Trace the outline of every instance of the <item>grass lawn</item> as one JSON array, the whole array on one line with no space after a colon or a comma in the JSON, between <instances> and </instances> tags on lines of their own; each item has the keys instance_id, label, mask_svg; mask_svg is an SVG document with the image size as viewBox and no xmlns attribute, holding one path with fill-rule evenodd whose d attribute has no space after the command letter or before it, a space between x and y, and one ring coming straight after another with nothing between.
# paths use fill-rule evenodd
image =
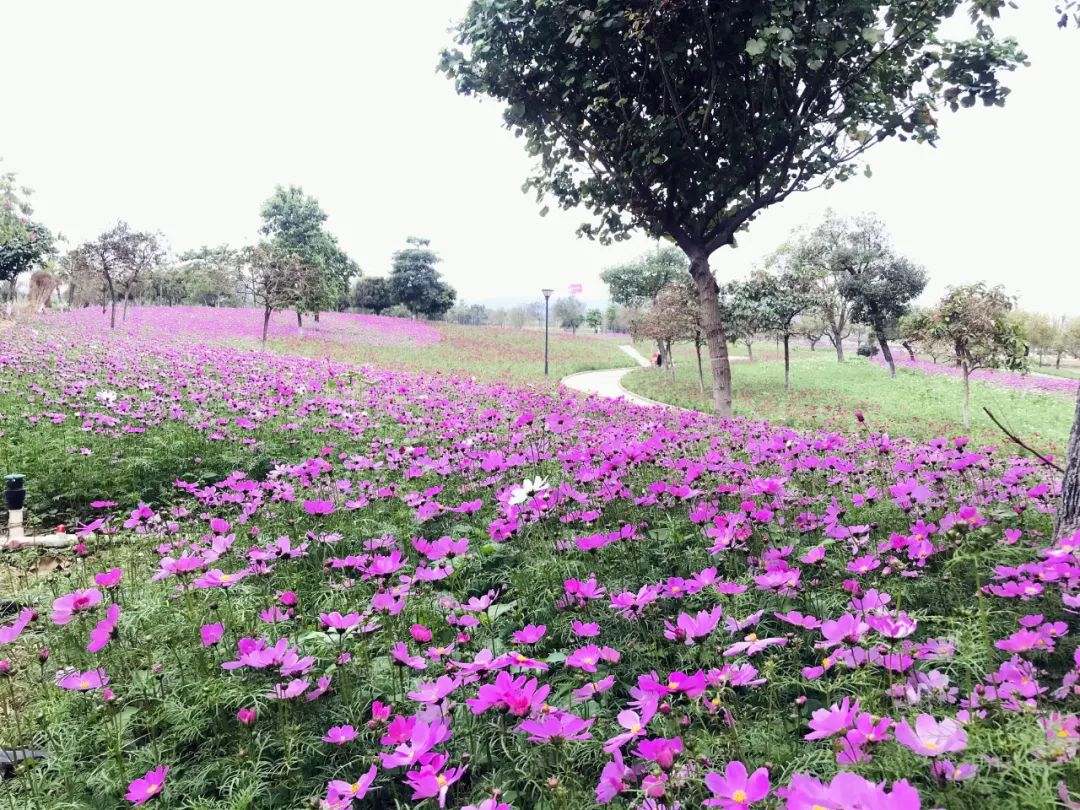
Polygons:
<instances>
[{"instance_id":1,"label":"grass lawn","mask_svg":"<svg viewBox=\"0 0 1080 810\"><path fill-rule=\"evenodd\" d=\"M736 415L765 419L804 428L835 428L847 431L856 424L854 412L861 411L872 429L923 438L964 433L961 423L962 388L957 380L945 377L933 377L899 368L896 380L890 380L885 370L861 357L851 356L843 365L836 362L833 352L793 350L790 392L783 391L783 364L771 353L755 352L755 362L736 361L732 366ZM1001 443L1005 438L981 410L986 406L1010 429L1042 451L1064 453L1075 407L1069 397L1021 392L977 382L972 384L972 429L966 432L979 442ZM676 374L674 383L667 374L654 369L642 369L625 376L623 385L632 392L687 408L707 410L709 402L699 391L696 363L691 346L676 348ZM645 354L650 347L639 344L638 349Z\"/></svg>"},{"instance_id":2,"label":"grass lawn","mask_svg":"<svg viewBox=\"0 0 1080 810\"><path fill-rule=\"evenodd\" d=\"M337 361L370 365L383 368L471 375L479 379L524 383L543 383L544 336L542 330L471 326L437 323L432 325L442 336L442 341L417 347L408 345L351 345L320 340L312 329L304 339L289 338L268 341L269 348L285 353L314 357L331 357ZM618 347L620 343L627 342L625 336L592 335L581 331L576 336L553 328L550 333L550 381L554 382L570 374L582 371L627 366L630 361Z\"/></svg>"}]
</instances>

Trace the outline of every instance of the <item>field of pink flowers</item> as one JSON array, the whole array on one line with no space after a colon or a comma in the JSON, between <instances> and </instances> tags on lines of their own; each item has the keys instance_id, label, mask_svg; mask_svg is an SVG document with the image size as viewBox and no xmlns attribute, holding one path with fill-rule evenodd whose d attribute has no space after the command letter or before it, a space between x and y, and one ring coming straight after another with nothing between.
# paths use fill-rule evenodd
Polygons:
<instances>
[{"instance_id":1,"label":"field of pink flowers","mask_svg":"<svg viewBox=\"0 0 1080 810\"><path fill-rule=\"evenodd\" d=\"M1021 391L1040 393L1058 393L1072 397L1076 396L1080 384L1077 380L1034 373L1023 374L1001 370L978 369L971 376L972 380L984 382ZM927 359L918 359L914 361L896 354L894 360L897 367L935 376L946 376L961 380L961 370L952 364L939 364ZM877 356L872 361L884 367L884 360Z\"/></svg>"},{"instance_id":2,"label":"field of pink flowers","mask_svg":"<svg viewBox=\"0 0 1080 810\"><path fill-rule=\"evenodd\" d=\"M802 432L760 421L731 421L459 376L387 370L146 334L64 329L55 322L0 332L0 445L6 465L28 474L29 508L43 520L66 520L78 543L49 561L32 549L8 558L9 613L0 623L0 746L16 764L0 785L0 806L44 808L468 808L482 810L579 808L865 810L1070 807L1080 795L1080 671L1075 614L1080 608L1080 535L1049 541L1056 482L1031 461L957 438L920 442L875 432Z\"/></svg>"}]
</instances>

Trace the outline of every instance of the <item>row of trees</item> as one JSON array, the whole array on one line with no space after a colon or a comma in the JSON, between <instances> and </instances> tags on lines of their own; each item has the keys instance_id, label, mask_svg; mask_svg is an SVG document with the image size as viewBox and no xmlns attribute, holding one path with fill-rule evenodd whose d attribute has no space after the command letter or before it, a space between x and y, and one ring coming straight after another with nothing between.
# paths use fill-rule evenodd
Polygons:
<instances>
[{"instance_id":1,"label":"row of trees","mask_svg":"<svg viewBox=\"0 0 1080 810\"><path fill-rule=\"evenodd\" d=\"M0 173L0 296L14 300L16 279L20 274L42 266L55 255L57 240L48 228L34 219L34 211L29 201L31 190L18 184L14 173Z\"/></svg>"}]
</instances>

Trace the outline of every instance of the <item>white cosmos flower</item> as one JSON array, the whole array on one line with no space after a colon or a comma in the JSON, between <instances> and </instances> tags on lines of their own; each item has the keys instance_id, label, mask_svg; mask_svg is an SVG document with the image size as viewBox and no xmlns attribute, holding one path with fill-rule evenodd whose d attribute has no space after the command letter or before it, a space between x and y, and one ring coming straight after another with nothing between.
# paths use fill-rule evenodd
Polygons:
<instances>
[{"instance_id":1,"label":"white cosmos flower","mask_svg":"<svg viewBox=\"0 0 1080 810\"><path fill-rule=\"evenodd\" d=\"M521 486L513 488L509 503L512 505L519 505L524 503L531 499L541 492L549 489L549 484L541 476L534 479L525 479Z\"/></svg>"}]
</instances>

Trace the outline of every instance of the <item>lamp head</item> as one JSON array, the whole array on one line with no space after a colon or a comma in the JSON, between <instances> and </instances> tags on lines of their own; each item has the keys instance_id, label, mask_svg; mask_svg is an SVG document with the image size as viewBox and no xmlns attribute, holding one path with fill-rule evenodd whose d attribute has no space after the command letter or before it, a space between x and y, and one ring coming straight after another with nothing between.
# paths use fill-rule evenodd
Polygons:
<instances>
[{"instance_id":1,"label":"lamp head","mask_svg":"<svg viewBox=\"0 0 1080 810\"><path fill-rule=\"evenodd\" d=\"M541 290L542 294L544 295L545 299L549 299L555 290L546 288Z\"/></svg>"}]
</instances>

